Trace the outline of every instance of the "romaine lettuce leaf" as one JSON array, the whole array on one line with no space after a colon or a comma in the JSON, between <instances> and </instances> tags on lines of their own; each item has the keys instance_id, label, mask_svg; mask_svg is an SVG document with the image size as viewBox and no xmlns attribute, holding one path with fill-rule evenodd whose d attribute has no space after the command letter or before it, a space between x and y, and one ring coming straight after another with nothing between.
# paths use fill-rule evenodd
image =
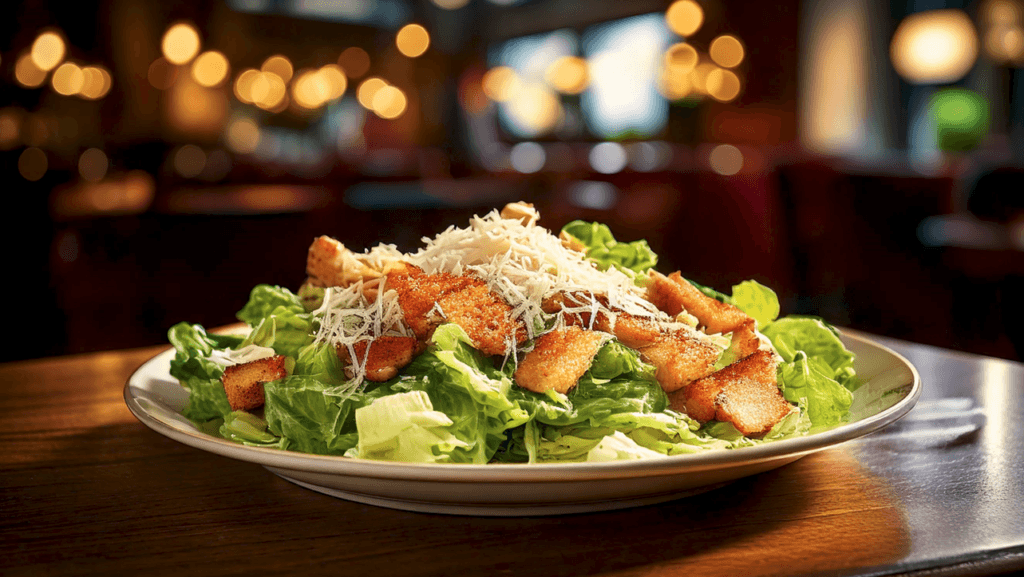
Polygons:
<instances>
[{"instance_id":1,"label":"romaine lettuce leaf","mask_svg":"<svg viewBox=\"0 0 1024 577\"><path fill-rule=\"evenodd\" d=\"M597 263L600 270L606 270L611 266L641 274L645 273L656 264L658 259L645 240L639 240L627 243L616 241L608 226L600 223L576 220L565 225L562 230L585 245L587 249L586 256Z\"/></svg>"},{"instance_id":2,"label":"romaine lettuce leaf","mask_svg":"<svg viewBox=\"0 0 1024 577\"><path fill-rule=\"evenodd\" d=\"M197 423L203 423L212 419L225 417L232 412L221 380L223 373L223 367L209 359L211 353L216 349L236 348L243 342L242 336L208 334L201 325L182 322L170 328L168 332L168 339L176 350L175 358L170 361L170 374L180 382L183 387L189 391L188 400L182 412L184 416Z\"/></svg>"},{"instance_id":3,"label":"romaine lettuce leaf","mask_svg":"<svg viewBox=\"0 0 1024 577\"><path fill-rule=\"evenodd\" d=\"M293 358L298 357L300 350L313 342L313 327L309 313L296 314L293 309L283 306L278 306L258 322L245 340L244 345L253 344L272 348L278 354Z\"/></svg>"},{"instance_id":4,"label":"romaine lettuce leaf","mask_svg":"<svg viewBox=\"0 0 1024 577\"><path fill-rule=\"evenodd\" d=\"M265 404L264 417L271 433L288 439L290 449L308 453L340 455L357 444L358 438L353 412L372 401L372 396L361 393L353 393L346 386L331 386L310 375L293 375L268 383L264 387Z\"/></svg>"},{"instance_id":5,"label":"romaine lettuce leaf","mask_svg":"<svg viewBox=\"0 0 1024 577\"><path fill-rule=\"evenodd\" d=\"M822 357L810 357L803 351L798 351L793 361L784 363L780 366L779 375L785 398L789 401L798 404L804 408L814 428L830 427L844 422L848 414L853 398L853 393L833 379L834 371Z\"/></svg>"},{"instance_id":6,"label":"romaine lettuce leaf","mask_svg":"<svg viewBox=\"0 0 1024 577\"><path fill-rule=\"evenodd\" d=\"M423 391L408 391L378 398L371 404L356 409L355 416L359 439L356 447L346 452L347 456L371 459L410 462L449 462L454 448L464 448L468 445L447 430L454 423L445 413L434 410L427 393Z\"/></svg>"},{"instance_id":7,"label":"romaine lettuce leaf","mask_svg":"<svg viewBox=\"0 0 1024 577\"><path fill-rule=\"evenodd\" d=\"M748 315L756 320L758 327L764 327L777 319L780 312L780 305L776 293L771 289L753 280L746 280L732 287L731 303Z\"/></svg>"},{"instance_id":8,"label":"romaine lettuce leaf","mask_svg":"<svg viewBox=\"0 0 1024 577\"><path fill-rule=\"evenodd\" d=\"M307 313L299 297L284 287L261 284L252 289L248 303L235 315L238 319L255 328L264 319L281 306L297 314Z\"/></svg>"},{"instance_id":9,"label":"romaine lettuce leaf","mask_svg":"<svg viewBox=\"0 0 1024 577\"><path fill-rule=\"evenodd\" d=\"M821 359L831 367L832 374L828 377L835 380L850 390L854 390L860 385L855 376L853 364L854 356L843 344L834 330L819 318L790 316L777 320L761 330L771 341L776 349L786 362L795 362L798 352L803 351L808 357Z\"/></svg>"}]
</instances>

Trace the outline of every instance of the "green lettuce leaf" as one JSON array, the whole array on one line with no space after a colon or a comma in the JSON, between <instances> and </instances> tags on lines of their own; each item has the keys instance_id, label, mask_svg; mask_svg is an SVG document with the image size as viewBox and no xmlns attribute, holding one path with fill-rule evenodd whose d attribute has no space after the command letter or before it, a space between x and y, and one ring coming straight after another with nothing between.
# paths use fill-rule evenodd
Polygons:
<instances>
[{"instance_id":1,"label":"green lettuce leaf","mask_svg":"<svg viewBox=\"0 0 1024 577\"><path fill-rule=\"evenodd\" d=\"M627 270L639 274L643 274L656 265L658 259L645 240L639 240L627 243L616 241L607 225L594 222L590 223L584 221L576 220L565 225L562 230L585 245L587 249L586 256L597 263L601 271L613 266L622 270Z\"/></svg>"},{"instance_id":2,"label":"green lettuce leaf","mask_svg":"<svg viewBox=\"0 0 1024 577\"><path fill-rule=\"evenodd\" d=\"M451 453L456 447L464 448L468 445L447 430L454 423L444 412L435 411L426 392L417 390L377 398L372 404L356 409L355 415L359 439L357 446L347 452L347 456L371 459L410 462L447 462L451 460Z\"/></svg>"},{"instance_id":3,"label":"green lettuce leaf","mask_svg":"<svg viewBox=\"0 0 1024 577\"><path fill-rule=\"evenodd\" d=\"M248 302L235 316L252 327L256 327L264 319L281 306L297 315L307 312L300 298L286 288L264 284L260 284L252 289Z\"/></svg>"},{"instance_id":4,"label":"green lettuce leaf","mask_svg":"<svg viewBox=\"0 0 1024 577\"><path fill-rule=\"evenodd\" d=\"M782 384L784 396L788 401L799 404L806 412L814 428L825 428L837 425L845 421L853 400L853 393L834 379L834 371L822 357L810 357L803 351L798 351L793 361L782 364L779 370L779 378Z\"/></svg>"},{"instance_id":5,"label":"green lettuce leaf","mask_svg":"<svg viewBox=\"0 0 1024 577\"><path fill-rule=\"evenodd\" d=\"M731 303L748 315L756 320L758 327L764 327L777 319L780 312L780 305L776 293L771 289L753 280L747 280L733 286L732 292Z\"/></svg>"},{"instance_id":6,"label":"green lettuce leaf","mask_svg":"<svg viewBox=\"0 0 1024 577\"><path fill-rule=\"evenodd\" d=\"M819 318L790 316L777 320L761 330L772 342L775 348L786 362L794 362L798 352L803 351L808 357L821 359L831 367L832 374L828 376L850 390L855 390L860 383L856 378L853 365L854 356L842 343L835 330Z\"/></svg>"},{"instance_id":7,"label":"green lettuce leaf","mask_svg":"<svg viewBox=\"0 0 1024 577\"><path fill-rule=\"evenodd\" d=\"M353 393L347 386L331 386L310 375L293 375L268 383L264 387L265 402L264 417L272 434L288 439L288 448L306 453L341 455L356 445L358 441L354 411L372 402L373 396L361 393Z\"/></svg>"},{"instance_id":8,"label":"green lettuce leaf","mask_svg":"<svg viewBox=\"0 0 1024 577\"><path fill-rule=\"evenodd\" d=\"M209 359L210 354L215 350L236 348L243 342L242 336L208 334L201 325L182 322L170 327L167 337L176 350L175 358L170 361L170 373L189 393L188 400L182 412L184 416L197 423L203 423L213 419L226 417L232 412L222 383L223 367Z\"/></svg>"},{"instance_id":9,"label":"green lettuce leaf","mask_svg":"<svg viewBox=\"0 0 1024 577\"><path fill-rule=\"evenodd\" d=\"M293 358L298 357L301 350L312 343L314 339L312 322L309 313L295 313L293 309L279 305L258 322L245 340L244 345L253 344L272 348L278 354Z\"/></svg>"}]
</instances>

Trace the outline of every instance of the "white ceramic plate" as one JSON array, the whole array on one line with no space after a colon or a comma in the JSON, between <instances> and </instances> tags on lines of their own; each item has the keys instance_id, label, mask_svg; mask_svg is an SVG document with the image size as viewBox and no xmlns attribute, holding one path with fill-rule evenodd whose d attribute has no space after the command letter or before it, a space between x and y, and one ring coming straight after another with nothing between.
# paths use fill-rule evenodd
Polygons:
<instances>
[{"instance_id":1,"label":"white ceramic plate","mask_svg":"<svg viewBox=\"0 0 1024 577\"><path fill-rule=\"evenodd\" d=\"M734 480L780 467L811 453L867 434L899 419L913 407L921 392L920 374L906 359L886 347L859 336L844 333L843 341L856 356L855 369L865 384L856 391L849 423L826 432L739 449L675 456L662 459L596 463L474 465L397 463L314 455L245 446L204 434L179 413L189 395L168 372L174 349L165 351L142 365L129 379L123 393L128 407L141 422L159 433L187 445L216 454L258 464L289 481L318 492L361 503L412 511L470 515L517 516L564 514L618 509L667 501L707 491Z\"/></svg>"}]
</instances>

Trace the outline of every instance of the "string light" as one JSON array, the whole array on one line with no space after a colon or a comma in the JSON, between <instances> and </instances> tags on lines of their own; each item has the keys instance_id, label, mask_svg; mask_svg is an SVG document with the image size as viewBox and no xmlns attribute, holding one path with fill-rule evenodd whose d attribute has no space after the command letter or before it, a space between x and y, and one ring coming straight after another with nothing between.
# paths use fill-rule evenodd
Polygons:
<instances>
[{"instance_id":1,"label":"string light","mask_svg":"<svg viewBox=\"0 0 1024 577\"><path fill-rule=\"evenodd\" d=\"M190 24L182 22L171 26L165 33L162 40L162 49L164 57L170 62L177 65L183 65L192 60L199 52L201 43L199 35L195 27Z\"/></svg>"},{"instance_id":2,"label":"string light","mask_svg":"<svg viewBox=\"0 0 1024 577\"><path fill-rule=\"evenodd\" d=\"M286 83L293 79L294 69L292 63L288 58L282 55L273 55L264 61L260 69L261 71L274 73L278 76Z\"/></svg>"},{"instance_id":3,"label":"string light","mask_svg":"<svg viewBox=\"0 0 1024 577\"><path fill-rule=\"evenodd\" d=\"M198 56L193 63L191 71L193 79L201 86L211 88L219 85L228 77L230 66L226 57L221 53L217 51L207 51Z\"/></svg>"},{"instance_id":4,"label":"string light","mask_svg":"<svg viewBox=\"0 0 1024 577\"><path fill-rule=\"evenodd\" d=\"M54 32L44 32L37 37L32 46L30 52L33 63L42 71L50 71L57 67L63 60L66 50L65 43L61 36Z\"/></svg>"},{"instance_id":5,"label":"string light","mask_svg":"<svg viewBox=\"0 0 1024 577\"><path fill-rule=\"evenodd\" d=\"M716 38L712 41L709 47L709 54L712 60L720 66L727 68L732 68L737 66L742 62L745 55L743 46L736 37L729 35L724 35Z\"/></svg>"},{"instance_id":6,"label":"string light","mask_svg":"<svg viewBox=\"0 0 1024 577\"><path fill-rule=\"evenodd\" d=\"M678 0L667 8L665 16L666 23L672 31L681 36L686 37L693 35L702 26L704 19L704 14L703 10L699 4L692 0Z\"/></svg>"}]
</instances>

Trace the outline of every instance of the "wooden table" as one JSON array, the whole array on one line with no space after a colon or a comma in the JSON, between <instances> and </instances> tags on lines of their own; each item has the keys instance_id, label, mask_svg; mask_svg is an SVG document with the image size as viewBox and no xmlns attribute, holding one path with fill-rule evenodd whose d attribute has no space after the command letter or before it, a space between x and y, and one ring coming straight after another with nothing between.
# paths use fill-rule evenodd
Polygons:
<instances>
[{"instance_id":1,"label":"wooden table","mask_svg":"<svg viewBox=\"0 0 1024 577\"><path fill-rule=\"evenodd\" d=\"M163 348L150 348L0 364L0 574L193 575L273 574L432 575L833 575L915 573L931 575L990 574L1024 567L1024 365L880 338L907 357L919 368L926 389L917 407L903 420L870 436L806 457L792 464L695 497L659 505L614 512L539 518L475 518L402 512L344 501L300 488L255 465L208 454L160 436L137 421L123 404L122 389L132 371Z\"/></svg>"}]
</instances>

